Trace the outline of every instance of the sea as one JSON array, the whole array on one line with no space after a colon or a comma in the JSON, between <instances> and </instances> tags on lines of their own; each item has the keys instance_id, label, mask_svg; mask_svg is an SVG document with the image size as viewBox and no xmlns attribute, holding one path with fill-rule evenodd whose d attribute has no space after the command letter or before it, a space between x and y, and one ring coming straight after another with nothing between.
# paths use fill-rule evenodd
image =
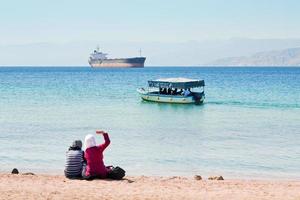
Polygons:
<instances>
[{"instance_id":1,"label":"sea","mask_svg":"<svg viewBox=\"0 0 300 200\"><path fill-rule=\"evenodd\" d=\"M150 67L135 69L98 69L87 67L0 67L0 172L9 172L16 167L22 172L53 174L64 174L65 154L73 140L83 140L87 134L95 134L96 129L109 132L111 143L104 153L104 160L106 165L120 166L126 170L127 175L165 176L192 176L198 174L204 177L212 175L221 175L225 178L272 179L300 179L300 68L272 67ZM148 86L146 81L165 77L185 77L205 80L205 90L206 98L203 105L180 105L143 102L135 89ZM94 135L100 145L103 141L102 135Z\"/></svg>"}]
</instances>

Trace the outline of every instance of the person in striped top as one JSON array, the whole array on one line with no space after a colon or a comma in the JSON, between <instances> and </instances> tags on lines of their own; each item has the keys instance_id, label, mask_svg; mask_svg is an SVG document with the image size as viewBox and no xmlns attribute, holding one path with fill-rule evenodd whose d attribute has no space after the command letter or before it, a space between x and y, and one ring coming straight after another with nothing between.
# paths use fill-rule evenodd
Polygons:
<instances>
[{"instance_id":1,"label":"person in striped top","mask_svg":"<svg viewBox=\"0 0 300 200\"><path fill-rule=\"evenodd\" d=\"M64 173L67 178L81 178L84 161L84 152L80 149L82 148L82 144L81 140L75 140L72 144L69 149L66 153L66 161Z\"/></svg>"}]
</instances>

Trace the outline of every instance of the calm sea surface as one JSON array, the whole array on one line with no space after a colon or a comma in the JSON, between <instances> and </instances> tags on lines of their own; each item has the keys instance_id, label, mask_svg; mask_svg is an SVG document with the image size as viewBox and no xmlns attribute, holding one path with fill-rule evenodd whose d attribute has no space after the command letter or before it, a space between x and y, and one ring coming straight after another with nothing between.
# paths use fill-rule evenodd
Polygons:
<instances>
[{"instance_id":1,"label":"calm sea surface","mask_svg":"<svg viewBox=\"0 0 300 200\"><path fill-rule=\"evenodd\" d=\"M198 68L176 67L133 69L116 69L68 68L0 68L0 172L7 172L16 167L22 171L63 174L65 152L74 139L84 140L86 134L93 133L97 128L109 131L112 143L105 152L105 164L122 166L131 175L182 175L191 176L195 174L208 175L221 175L234 178L245 177L295 178L300 179L300 68ZM178 77L201 78L206 82L206 99L204 105L173 105L142 102L136 91L137 88L146 86L147 80L163 77ZM97 143L103 142L102 137L97 136Z\"/></svg>"}]
</instances>

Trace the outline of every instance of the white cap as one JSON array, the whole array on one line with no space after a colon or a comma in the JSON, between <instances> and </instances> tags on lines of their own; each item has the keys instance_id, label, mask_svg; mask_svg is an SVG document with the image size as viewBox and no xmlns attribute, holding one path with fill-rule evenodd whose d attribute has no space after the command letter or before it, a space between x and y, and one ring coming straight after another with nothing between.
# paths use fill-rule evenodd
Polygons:
<instances>
[{"instance_id":1,"label":"white cap","mask_svg":"<svg viewBox=\"0 0 300 200\"><path fill-rule=\"evenodd\" d=\"M96 146L96 142L95 138L92 134L88 134L87 136L86 134L85 141L85 147L86 149L92 147Z\"/></svg>"}]
</instances>

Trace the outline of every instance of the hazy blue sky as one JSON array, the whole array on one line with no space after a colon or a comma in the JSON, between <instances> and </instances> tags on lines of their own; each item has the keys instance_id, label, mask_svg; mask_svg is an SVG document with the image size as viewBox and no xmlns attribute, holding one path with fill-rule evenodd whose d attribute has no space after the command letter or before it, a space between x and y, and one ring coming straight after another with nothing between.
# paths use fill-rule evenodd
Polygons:
<instances>
[{"instance_id":1,"label":"hazy blue sky","mask_svg":"<svg viewBox=\"0 0 300 200\"><path fill-rule=\"evenodd\" d=\"M299 38L300 32L300 0L178 0L79 0L30 0L22 1L10 0L5 1L1 0L0 15L0 45L5 46L10 45L24 45L40 43L59 44L88 41L123 42L173 42L181 42L215 40L221 40L233 38L253 38L262 39L279 38L284 39ZM39 55L39 52L32 51L32 54Z\"/></svg>"}]
</instances>

